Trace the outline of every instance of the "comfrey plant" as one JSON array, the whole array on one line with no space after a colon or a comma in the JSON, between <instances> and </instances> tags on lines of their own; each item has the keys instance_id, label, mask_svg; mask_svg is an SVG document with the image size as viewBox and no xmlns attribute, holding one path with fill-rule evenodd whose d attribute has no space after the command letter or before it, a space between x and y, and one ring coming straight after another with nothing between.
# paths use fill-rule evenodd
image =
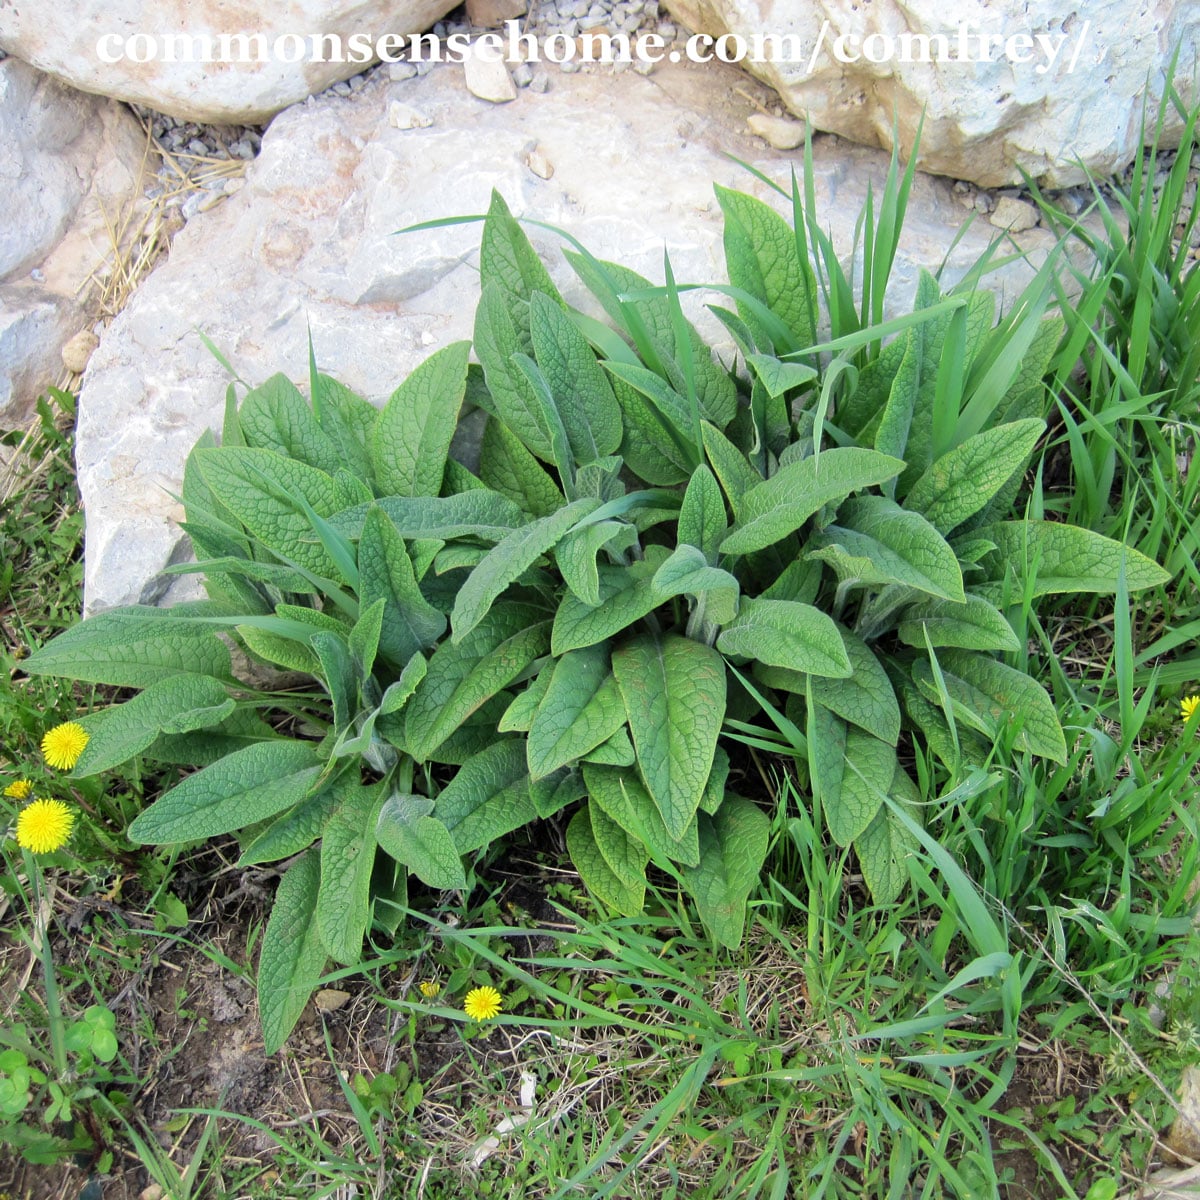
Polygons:
<instances>
[{"instance_id":1,"label":"comfrey plant","mask_svg":"<svg viewBox=\"0 0 1200 1200\"><path fill-rule=\"evenodd\" d=\"M879 278L864 289L862 318L816 224L788 223L760 200L720 189L733 310L717 310L740 349L740 370L721 366L684 316L668 263L665 289L577 248L567 259L613 320L615 330L571 309L498 195L484 223L474 340L437 351L377 410L311 366L310 401L280 375L228 406L221 446L208 434L189 457L182 491L190 533L210 599L164 611L136 606L93 616L31 657L25 668L143 690L93 719L76 774L101 772L134 755L199 767L134 821L132 838L167 844L239 832L243 863L289 860L263 941L258 987L268 1048L282 1044L329 959L354 965L370 925L395 930L410 873L435 890L466 887L463 858L527 823L563 815L571 859L589 890L604 906L629 915L642 911L649 864L687 889L714 939L735 947L766 852L770 820L758 801L732 793L722 726L769 696L804 732L812 788L833 841L854 850L874 899L888 903L905 887L921 796L904 763L920 755L983 760L995 741L1063 763L1067 746L1050 698L1030 676L1001 659L1021 649L1002 606L1048 593L1149 587L1164 577L1154 562L1092 533L1035 519L1009 519L1013 499L1042 430L1042 377L1061 330L1030 302L995 327L991 294L965 288L946 297L923 275L914 314L881 325ZM250 656L303 678L292 690L258 691L237 676L221 634ZM463 404L488 414L476 472L449 455ZM816 346L819 290L807 249L817 245L835 340ZM892 174L887 195L892 238L904 208ZM882 217L873 245L878 273L887 274Z\"/></svg>"}]
</instances>

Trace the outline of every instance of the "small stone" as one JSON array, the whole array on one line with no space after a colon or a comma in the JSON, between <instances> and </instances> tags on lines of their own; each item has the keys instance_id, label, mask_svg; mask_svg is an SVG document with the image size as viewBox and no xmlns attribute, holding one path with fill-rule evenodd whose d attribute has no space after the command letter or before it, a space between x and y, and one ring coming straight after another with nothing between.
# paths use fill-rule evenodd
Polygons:
<instances>
[{"instance_id":1,"label":"small stone","mask_svg":"<svg viewBox=\"0 0 1200 1200\"><path fill-rule=\"evenodd\" d=\"M549 77L545 74L539 73L534 75L529 84L529 90L536 93L543 94L549 89Z\"/></svg>"},{"instance_id":2,"label":"small stone","mask_svg":"<svg viewBox=\"0 0 1200 1200\"><path fill-rule=\"evenodd\" d=\"M666 21L659 22L657 33L668 43L674 40L677 34L677 28L672 22Z\"/></svg>"},{"instance_id":3,"label":"small stone","mask_svg":"<svg viewBox=\"0 0 1200 1200\"><path fill-rule=\"evenodd\" d=\"M388 121L391 126L400 130L409 130L430 127L433 123L432 118L409 105L393 100L388 103Z\"/></svg>"},{"instance_id":4,"label":"small stone","mask_svg":"<svg viewBox=\"0 0 1200 1200\"><path fill-rule=\"evenodd\" d=\"M554 168L551 162L540 145L535 144L524 156L524 162L532 173L543 180L549 180L554 175Z\"/></svg>"},{"instance_id":5,"label":"small stone","mask_svg":"<svg viewBox=\"0 0 1200 1200\"><path fill-rule=\"evenodd\" d=\"M195 138L188 142L188 150L191 154L202 157L209 155L209 148L206 143L198 138Z\"/></svg>"},{"instance_id":6,"label":"small stone","mask_svg":"<svg viewBox=\"0 0 1200 1200\"><path fill-rule=\"evenodd\" d=\"M532 70L527 63L522 62L517 64L512 71L512 78L517 87L524 88L529 86L533 78L533 74Z\"/></svg>"},{"instance_id":7,"label":"small stone","mask_svg":"<svg viewBox=\"0 0 1200 1200\"><path fill-rule=\"evenodd\" d=\"M633 64L634 71L640 75L644 76L648 76L653 73L656 64L649 59L637 58Z\"/></svg>"},{"instance_id":8,"label":"small stone","mask_svg":"<svg viewBox=\"0 0 1200 1200\"><path fill-rule=\"evenodd\" d=\"M401 82L415 77L418 73L418 68L410 62L402 61L388 64L388 71L389 79L394 82Z\"/></svg>"},{"instance_id":9,"label":"small stone","mask_svg":"<svg viewBox=\"0 0 1200 1200\"><path fill-rule=\"evenodd\" d=\"M566 74L573 74L579 72L580 68L580 63L576 61L565 61L559 65L560 71Z\"/></svg>"},{"instance_id":10,"label":"small stone","mask_svg":"<svg viewBox=\"0 0 1200 1200\"><path fill-rule=\"evenodd\" d=\"M748 118L747 125L751 132L764 140L775 149L786 151L795 149L804 142L806 129L803 122L770 116L760 113L755 113Z\"/></svg>"},{"instance_id":11,"label":"small stone","mask_svg":"<svg viewBox=\"0 0 1200 1200\"><path fill-rule=\"evenodd\" d=\"M189 221L200 211L200 207L206 196L204 192L200 191L196 191L189 194L183 201L180 207L180 213L185 221Z\"/></svg>"},{"instance_id":12,"label":"small stone","mask_svg":"<svg viewBox=\"0 0 1200 1200\"><path fill-rule=\"evenodd\" d=\"M249 161L255 157L255 153L254 149L248 140L244 138L240 138L231 144L229 148L230 154L234 157L243 160Z\"/></svg>"},{"instance_id":13,"label":"small stone","mask_svg":"<svg viewBox=\"0 0 1200 1200\"><path fill-rule=\"evenodd\" d=\"M976 211L982 214L986 214L992 211L995 205L993 197L986 192L980 191L975 196L973 202L973 206Z\"/></svg>"},{"instance_id":14,"label":"small stone","mask_svg":"<svg viewBox=\"0 0 1200 1200\"><path fill-rule=\"evenodd\" d=\"M429 74L434 69L434 63L427 59L421 59L416 64L417 75L422 77Z\"/></svg>"},{"instance_id":15,"label":"small stone","mask_svg":"<svg viewBox=\"0 0 1200 1200\"><path fill-rule=\"evenodd\" d=\"M463 62L465 82L469 91L478 98L494 103L503 103L516 99L517 91L504 61L492 61L490 50L487 57L480 56L472 46L471 52L466 55Z\"/></svg>"},{"instance_id":16,"label":"small stone","mask_svg":"<svg viewBox=\"0 0 1200 1200\"><path fill-rule=\"evenodd\" d=\"M1200 1067L1190 1066L1184 1069L1180 1089L1180 1097L1176 1118L1166 1140L1167 1145L1172 1152L1185 1162L1195 1161L1200 1155Z\"/></svg>"},{"instance_id":17,"label":"small stone","mask_svg":"<svg viewBox=\"0 0 1200 1200\"><path fill-rule=\"evenodd\" d=\"M350 85L344 80L334 84L331 90L337 95L343 97L349 96L351 93Z\"/></svg>"},{"instance_id":18,"label":"small stone","mask_svg":"<svg viewBox=\"0 0 1200 1200\"><path fill-rule=\"evenodd\" d=\"M1022 232L1036 227L1040 219L1039 211L1035 206L1025 201L1002 195L988 219L993 226L1013 232Z\"/></svg>"},{"instance_id":19,"label":"small stone","mask_svg":"<svg viewBox=\"0 0 1200 1200\"><path fill-rule=\"evenodd\" d=\"M333 1012L345 1005L350 998L350 993L340 990L327 988L318 990L314 998L315 1005L320 1012L325 1013Z\"/></svg>"},{"instance_id":20,"label":"small stone","mask_svg":"<svg viewBox=\"0 0 1200 1200\"><path fill-rule=\"evenodd\" d=\"M67 370L76 375L82 375L91 356L99 343L98 338L89 330L85 329L77 333L62 347L61 354L63 364Z\"/></svg>"},{"instance_id":21,"label":"small stone","mask_svg":"<svg viewBox=\"0 0 1200 1200\"><path fill-rule=\"evenodd\" d=\"M243 188L245 184L245 178L239 176L225 181L222 189L225 195L231 195L235 194Z\"/></svg>"},{"instance_id":22,"label":"small stone","mask_svg":"<svg viewBox=\"0 0 1200 1200\"><path fill-rule=\"evenodd\" d=\"M419 338L421 345L427 347L433 345L436 340L435 336L430 330L426 329L421 331Z\"/></svg>"},{"instance_id":23,"label":"small stone","mask_svg":"<svg viewBox=\"0 0 1200 1200\"><path fill-rule=\"evenodd\" d=\"M466 11L469 22L473 25L484 28L489 28L502 25L505 21L519 18L525 14L528 6L525 0L466 0Z\"/></svg>"},{"instance_id":24,"label":"small stone","mask_svg":"<svg viewBox=\"0 0 1200 1200\"><path fill-rule=\"evenodd\" d=\"M164 1190L158 1183L152 1183L145 1188L139 1193L138 1200L161 1200L164 1195Z\"/></svg>"}]
</instances>

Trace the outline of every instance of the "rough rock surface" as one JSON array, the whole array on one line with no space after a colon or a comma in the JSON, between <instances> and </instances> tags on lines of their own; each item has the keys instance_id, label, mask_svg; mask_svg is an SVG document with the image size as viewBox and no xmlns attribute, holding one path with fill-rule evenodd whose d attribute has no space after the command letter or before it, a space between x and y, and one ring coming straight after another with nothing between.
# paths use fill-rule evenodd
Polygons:
<instances>
[{"instance_id":1,"label":"rough rock surface","mask_svg":"<svg viewBox=\"0 0 1200 1200\"><path fill-rule=\"evenodd\" d=\"M78 292L111 251L108 223L116 224L124 205L139 192L146 141L136 121L116 103L79 93L37 72L15 58L0 60L0 186L3 196L0 230L0 424L18 424L40 391L62 374L61 348L80 329L85 316Z\"/></svg>"},{"instance_id":2,"label":"rough rock surface","mask_svg":"<svg viewBox=\"0 0 1200 1200\"><path fill-rule=\"evenodd\" d=\"M396 235L396 231L437 217L484 212L495 187L515 210L566 229L596 253L661 281L664 244L678 280L723 282L725 274L713 180L770 198L768 190L725 155L734 155L780 181L788 181L798 155L776 152L744 131L753 105L733 90L745 86L731 69L668 67L649 76L583 73L557 77L543 96L526 89L508 105L492 106L467 94L460 69L442 66L422 77L391 83L382 69L352 98L324 97L286 111L273 122L240 191L211 212L200 212L177 237L169 259L158 267L107 331L83 378L76 457L87 516L86 599L89 610L161 596L153 577L171 557L187 553L175 501L185 456L204 427L219 427L227 376L196 334L202 329L252 385L281 369L306 390L308 328L322 369L378 403L422 360L450 340L470 337L477 294L477 223ZM814 171L818 209L844 252L869 180L879 194L886 156L822 139ZM940 265L964 217L947 183L918 178L895 275L899 303L911 297L918 267ZM564 292L578 303L585 297L549 232L530 231ZM995 230L972 226L953 252L950 276L973 261ZM431 116L429 128L397 129L388 117L393 100ZM707 338L730 349L720 326L700 305L717 295L688 295ZM1049 235L1037 230L1021 243L1035 251L1050 244Z\"/></svg>"},{"instance_id":3,"label":"rough rock surface","mask_svg":"<svg viewBox=\"0 0 1200 1200\"><path fill-rule=\"evenodd\" d=\"M456 5L456 0L291 0L283 5L261 0L224 0L216 4L177 0L76 0L71 4L19 0L0 4L0 48L81 89L139 103L174 116L207 123L259 123L286 107L362 71L365 62L288 62L295 50L270 53L278 37L334 35L345 45L352 34L363 34L372 42L386 34L411 35L425 30ZM172 36L218 39L223 35L262 35L269 50L265 61L231 62L184 61L195 54L181 43L169 61L165 39ZM110 59L125 45L130 53L116 62L105 61L98 52L98 38L113 35L102 49ZM156 56L142 63L130 59L147 55L150 45L144 41L126 42L137 35L155 39ZM258 54L256 44L244 57ZM238 58L239 43L231 44Z\"/></svg>"},{"instance_id":4,"label":"rough rock surface","mask_svg":"<svg viewBox=\"0 0 1200 1200\"><path fill-rule=\"evenodd\" d=\"M1083 180L1078 162L1100 176L1118 173L1139 149L1142 100L1149 77L1151 116L1157 111L1165 71L1177 46L1180 52L1176 86L1190 105L1200 93L1196 71L1200 50L1200 6L1192 0L1068 0L988 0L962 5L924 0L664 0L673 15L690 29L713 36L797 35L802 51L799 61L745 63L746 68L777 89L790 109L817 127L863 144L891 147L895 110L903 155L909 156L923 110L920 164L925 170L994 187L1020 183L1022 169L1053 187L1071 186ZM1006 62L993 47L990 62L920 61L921 43L910 43L909 61L901 61L900 34L946 35L950 54L958 54L960 25L976 40L980 34L1064 38L1052 66L1035 41L1029 49L1014 43L1015 55L1035 54L1028 62ZM832 47L838 37L843 57L861 56L858 62L840 62ZM962 43L969 58L979 60L978 41Z\"/></svg>"}]
</instances>

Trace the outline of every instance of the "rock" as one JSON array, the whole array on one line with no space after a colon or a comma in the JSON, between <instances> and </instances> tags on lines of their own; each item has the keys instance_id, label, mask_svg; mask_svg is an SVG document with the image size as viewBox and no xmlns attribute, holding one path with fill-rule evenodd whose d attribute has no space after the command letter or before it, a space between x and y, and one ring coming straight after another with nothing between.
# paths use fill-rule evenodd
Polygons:
<instances>
[{"instance_id":1,"label":"rock","mask_svg":"<svg viewBox=\"0 0 1200 1200\"><path fill-rule=\"evenodd\" d=\"M414 64L404 61L389 64L387 69L389 77L393 82L400 82L412 78L418 74L417 68Z\"/></svg>"},{"instance_id":2,"label":"rock","mask_svg":"<svg viewBox=\"0 0 1200 1200\"><path fill-rule=\"evenodd\" d=\"M478 43L472 43L470 52L465 55L463 63L465 81L468 89L474 96L493 103L503 103L516 99L517 89L499 51L479 47Z\"/></svg>"},{"instance_id":3,"label":"rock","mask_svg":"<svg viewBox=\"0 0 1200 1200\"><path fill-rule=\"evenodd\" d=\"M551 179L554 173L553 165L540 145L535 145L524 155L524 161L532 173L541 179L546 180Z\"/></svg>"},{"instance_id":4,"label":"rock","mask_svg":"<svg viewBox=\"0 0 1200 1200\"><path fill-rule=\"evenodd\" d=\"M187 553L176 502L185 457L204 428L219 429L228 376L197 335L203 330L244 379L256 384L281 370L307 390L309 327L320 368L378 404L435 349L472 334L480 227L455 225L396 235L403 228L434 219L485 211L494 187L516 212L566 229L591 251L661 283L664 245L678 280L725 282L722 227L713 181L753 193L784 211L783 201L730 158L740 159L787 187L795 160L745 133L751 106L737 97L738 71L717 65L703 71L663 62L652 79L600 72L558 77L552 90L511 107L484 106L466 93L456 70L443 67L403 85L406 99L437 117L414 156L413 133L396 130L386 119L393 86L380 71L349 101L324 96L283 112L269 127L241 191L179 232L170 252L111 323L84 376L77 429L77 464L86 513L86 601L89 611L160 594L154 578L171 556ZM888 161L881 153L823 139L814 148L814 193L821 221L845 255L869 182L878 196ZM910 305L919 266L939 266L964 217L947 182L917 176L893 277L895 304ZM529 233L567 299L602 317L565 262L560 238L532 226ZM685 307L709 340L729 350L729 337L704 304L723 299L702 290L685 293ZM949 254L948 286L976 259L994 231L972 226ZM549 182L534 175L521 158L533 142L555 167ZM1054 238L1039 229L1018 237L1036 264ZM992 285L1013 287L1014 274L988 276ZM1006 271L1030 274L1030 265L1016 261ZM665 171L664 137L672 139Z\"/></svg>"},{"instance_id":5,"label":"rock","mask_svg":"<svg viewBox=\"0 0 1200 1200\"><path fill-rule=\"evenodd\" d=\"M792 150L804 144L806 127L803 122L776 117L761 113L754 113L747 120L747 125L751 132L766 141L768 145L783 151Z\"/></svg>"},{"instance_id":6,"label":"rock","mask_svg":"<svg viewBox=\"0 0 1200 1200\"><path fill-rule=\"evenodd\" d=\"M505 21L519 18L527 12L528 6L525 0L466 0L466 14L471 25L481 28L489 28L501 26Z\"/></svg>"},{"instance_id":7,"label":"rock","mask_svg":"<svg viewBox=\"0 0 1200 1200\"><path fill-rule=\"evenodd\" d=\"M990 223L995 227L1013 232L1020 232L1034 228L1040 223L1040 213L1036 206L1026 201L1003 195L997 200L994 211L989 216Z\"/></svg>"},{"instance_id":8,"label":"rock","mask_svg":"<svg viewBox=\"0 0 1200 1200\"><path fill-rule=\"evenodd\" d=\"M433 121L431 117L409 105L394 100L389 103L387 115L389 124L396 129L405 130L431 127Z\"/></svg>"},{"instance_id":9,"label":"rock","mask_svg":"<svg viewBox=\"0 0 1200 1200\"><path fill-rule=\"evenodd\" d=\"M340 989L325 988L317 991L314 997L314 1005L321 1013L330 1013L336 1011L345 1005L350 1000L350 993Z\"/></svg>"},{"instance_id":10,"label":"rock","mask_svg":"<svg viewBox=\"0 0 1200 1200\"><path fill-rule=\"evenodd\" d=\"M456 0L293 0L283 5L264 0L232 0L201 4L184 0L78 0L73 4L0 3L0 48L85 91L143 104L157 111L207 124L255 124L265 122L280 110L361 72L365 63L374 61L377 40L388 34L411 35L425 30L456 5ZM325 58L345 61L314 61L314 38ZM383 47L395 55L398 45Z\"/></svg>"},{"instance_id":11,"label":"rock","mask_svg":"<svg viewBox=\"0 0 1200 1200\"><path fill-rule=\"evenodd\" d=\"M1118 173L1139 152L1142 105L1153 116L1158 110L1165 72L1177 47L1179 54L1175 85L1188 109L1200 99L1200 81L1193 68L1200 55L1200 6L1192 0L1159 0L1147 5L1123 0L1096 0L1064 6L1056 0L990 0L968 6L923 0L665 0L671 14L690 29L717 38L727 34L742 39L743 66L777 90L791 111L817 128L868 145L891 147L895 111L903 155L910 155L918 122L924 114L919 163L925 170L997 188L1022 183L1021 169L1055 189L1084 182L1083 166L1100 177ZM990 43L986 61L980 47L983 34L1009 41ZM1183 123L1172 110L1170 133L1177 140ZM739 49L737 41L725 43L730 54Z\"/></svg>"},{"instance_id":12,"label":"rock","mask_svg":"<svg viewBox=\"0 0 1200 1200\"><path fill-rule=\"evenodd\" d=\"M136 120L118 104L69 89L10 57L0 62L0 186L3 190L3 218L0 222L0 423L15 426L31 411L36 397L63 374L62 348L87 320L88 283L101 268L111 249L110 227L119 227L124 210L141 191L145 138Z\"/></svg>"},{"instance_id":13,"label":"rock","mask_svg":"<svg viewBox=\"0 0 1200 1200\"><path fill-rule=\"evenodd\" d=\"M1166 1140L1167 1146L1174 1155L1185 1163L1194 1163L1200 1159L1200 1068L1192 1066L1184 1069L1180 1089L1180 1098L1176 1117Z\"/></svg>"},{"instance_id":14,"label":"rock","mask_svg":"<svg viewBox=\"0 0 1200 1200\"><path fill-rule=\"evenodd\" d=\"M82 375L93 352L99 344L99 338L88 328L75 334L62 348L61 356L64 367L72 374Z\"/></svg>"}]
</instances>

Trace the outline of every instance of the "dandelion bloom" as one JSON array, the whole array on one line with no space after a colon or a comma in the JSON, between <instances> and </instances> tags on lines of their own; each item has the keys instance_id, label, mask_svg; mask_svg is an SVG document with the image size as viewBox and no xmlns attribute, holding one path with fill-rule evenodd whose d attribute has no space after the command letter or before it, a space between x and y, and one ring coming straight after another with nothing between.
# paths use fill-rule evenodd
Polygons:
<instances>
[{"instance_id":1,"label":"dandelion bloom","mask_svg":"<svg viewBox=\"0 0 1200 1200\"><path fill-rule=\"evenodd\" d=\"M31 780L23 778L14 781L5 788L3 793L4 797L21 801L28 799L32 793L33 787Z\"/></svg>"},{"instance_id":2,"label":"dandelion bloom","mask_svg":"<svg viewBox=\"0 0 1200 1200\"><path fill-rule=\"evenodd\" d=\"M1200 695L1191 695L1183 699L1181 703L1181 718L1186 723L1193 715L1200 706Z\"/></svg>"},{"instance_id":3,"label":"dandelion bloom","mask_svg":"<svg viewBox=\"0 0 1200 1200\"><path fill-rule=\"evenodd\" d=\"M440 984L435 980L424 980L419 985L419 991L425 998L430 999L436 997L440 991Z\"/></svg>"},{"instance_id":4,"label":"dandelion bloom","mask_svg":"<svg viewBox=\"0 0 1200 1200\"><path fill-rule=\"evenodd\" d=\"M464 1003L464 1010L467 1016L476 1021L485 1021L494 1017L501 1011L502 1003L500 994L495 988L488 986L473 989L467 993Z\"/></svg>"},{"instance_id":5,"label":"dandelion bloom","mask_svg":"<svg viewBox=\"0 0 1200 1200\"><path fill-rule=\"evenodd\" d=\"M17 819L16 835L19 846L35 853L46 853L58 850L67 842L75 820L74 814L66 804L56 800L36 799L21 810Z\"/></svg>"},{"instance_id":6,"label":"dandelion bloom","mask_svg":"<svg viewBox=\"0 0 1200 1200\"><path fill-rule=\"evenodd\" d=\"M47 732L43 739L41 749L46 762L55 769L68 770L75 767L91 736L76 722L67 722L56 726Z\"/></svg>"}]
</instances>

